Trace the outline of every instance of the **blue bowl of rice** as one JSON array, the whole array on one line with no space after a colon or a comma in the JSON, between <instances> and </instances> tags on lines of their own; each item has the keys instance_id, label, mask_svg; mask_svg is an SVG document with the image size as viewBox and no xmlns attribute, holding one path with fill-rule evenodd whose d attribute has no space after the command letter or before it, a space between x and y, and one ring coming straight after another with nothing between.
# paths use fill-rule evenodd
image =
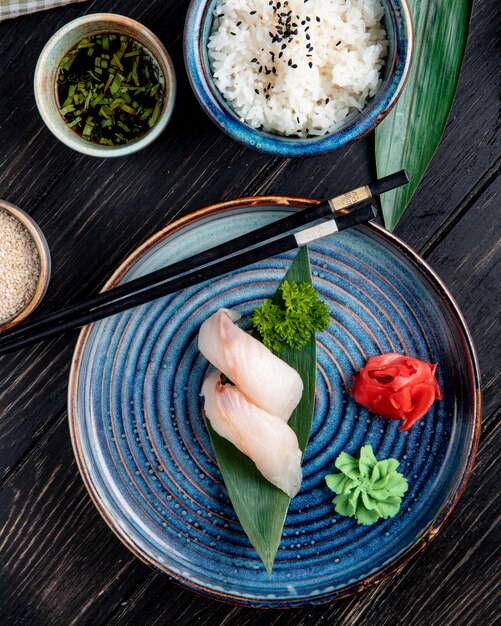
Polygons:
<instances>
[{"instance_id":1,"label":"blue bowl of rice","mask_svg":"<svg viewBox=\"0 0 501 626\"><path fill-rule=\"evenodd\" d=\"M402 92L409 72L413 48L412 20L406 0L192 0L187 15L184 33L184 54L187 73L195 95L208 116L228 135L247 146L261 152L285 157L318 155L338 149L359 139L374 129L389 112Z\"/></svg>"}]
</instances>

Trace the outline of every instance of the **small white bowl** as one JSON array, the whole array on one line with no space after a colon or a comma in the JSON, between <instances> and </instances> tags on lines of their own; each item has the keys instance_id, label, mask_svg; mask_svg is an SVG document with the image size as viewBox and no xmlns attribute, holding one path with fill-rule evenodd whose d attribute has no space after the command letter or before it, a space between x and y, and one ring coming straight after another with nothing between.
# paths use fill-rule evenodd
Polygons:
<instances>
[{"instance_id":1,"label":"small white bowl","mask_svg":"<svg viewBox=\"0 0 501 626\"><path fill-rule=\"evenodd\" d=\"M40 264L40 273L36 290L31 300L23 309L18 311L9 318L0 321L0 333L18 324L31 314L39 304L43 298L47 290L51 274L51 256L47 241L43 233L38 225L30 216L17 206L0 199L0 209L6 212L20 222L26 229L33 239L38 253Z\"/></svg>"},{"instance_id":2,"label":"small white bowl","mask_svg":"<svg viewBox=\"0 0 501 626\"><path fill-rule=\"evenodd\" d=\"M164 130L172 114L176 91L176 83L174 67L167 51L159 39L148 29L137 21L121 15L104 13L98 13L83 16L68 23L54 34L45 46L37 62L34 79L34 88L36 101L40 114L50 131L62 142L69 147L85 155L101 157L120 157L139 151L154 141ZM95 144L84 139L68 128L59 111L56 89L56 82L59 65L64 57L81 39L101 33L114 33L127 36L137 41L146 48L157 62L164 77L164 97L162 109L159 118L153 128L135 142L117 146L110 146Z\"/></svg>"}]
</instances>

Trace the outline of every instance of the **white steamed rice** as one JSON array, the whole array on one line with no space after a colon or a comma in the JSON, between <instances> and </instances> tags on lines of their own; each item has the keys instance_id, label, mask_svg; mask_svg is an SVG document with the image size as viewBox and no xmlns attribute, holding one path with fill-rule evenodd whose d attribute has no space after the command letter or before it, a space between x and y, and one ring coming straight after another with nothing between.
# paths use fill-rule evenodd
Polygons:
<instances>
[{"instance_id":1,"label":"white steamed rice","mask_svg":"<svg viewBox=\"0 0 501 626\"><path fill-rule=\"evenodd\" d=\"M359 112L376 93L381 83L381 72L387 52L386 32L381 22L384 12L381 0L273 0L270 6L268 0L220 0L215 10L215 17L208 45L208 54L216 86L240 119L253 127L284 135L304 136L320 136L336 130Z\"/></svg>"}]
</instances>

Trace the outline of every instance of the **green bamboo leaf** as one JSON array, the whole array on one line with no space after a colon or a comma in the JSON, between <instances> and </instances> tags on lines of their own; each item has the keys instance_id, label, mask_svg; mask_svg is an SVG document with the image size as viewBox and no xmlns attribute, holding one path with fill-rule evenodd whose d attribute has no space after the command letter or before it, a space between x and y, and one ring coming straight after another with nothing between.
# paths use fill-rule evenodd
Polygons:
<instances>
[{"instance_id":1,"label":"green bamboo leaf","mask_svg":"<svg viewBox=\"0 0 501 626\"><path fill-rule=\"evenodd\" d=\"M273 563L280 541L290 499L286 494L266 480L256 468L254 463L230 443L215 432L207 420L207 425L215 455L231 501L240 522L271 577ZM314 409L316 364L316 345L314 336L300 349L288 349L277 355L299 372L303 381L304 389L301 400L288 422L297 435L300 448L304 454L310 434ZM298 253L283 280L311 283L311 274L307 248L303 246ZM281 304L281 296L278 288L272 301L277 304Z\"/></svg>"},{"instance_id":2,"label":"green bamboo leaf","mask_svg":"<svg viewBox=\"0 0 501 626\"><path fill-rule=\"evenodd\" d=\"M393 230L413 195L440 141L454 98L467 39L470 16L473 2L467 0L409 0L415 31L415 44L413 62L407 85L394 109L376 129L376 142L375 146L377 173L380 177L404 168L408 170L411 179L409 184L381 196L385 225L388 230Z\"/></svg>"}]
</instances>

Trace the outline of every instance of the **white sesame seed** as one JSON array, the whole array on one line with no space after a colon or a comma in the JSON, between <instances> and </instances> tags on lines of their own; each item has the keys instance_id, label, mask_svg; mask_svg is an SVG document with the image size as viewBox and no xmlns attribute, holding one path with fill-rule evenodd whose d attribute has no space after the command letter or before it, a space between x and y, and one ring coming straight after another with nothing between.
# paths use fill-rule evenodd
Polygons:
<instances>
[{"instance_id":1,"label":"white sesame seed","mask_svg":"<svg viewBox=\"0 0 501 626\"><path fill-rule=\"evenodd\" d=\"M21 222L5 211L0 208L0 323L5 322L24 309L32 299L35 293L40 275L40 259L35 243L31 235Z\"/></svg>"}]
</instances>

